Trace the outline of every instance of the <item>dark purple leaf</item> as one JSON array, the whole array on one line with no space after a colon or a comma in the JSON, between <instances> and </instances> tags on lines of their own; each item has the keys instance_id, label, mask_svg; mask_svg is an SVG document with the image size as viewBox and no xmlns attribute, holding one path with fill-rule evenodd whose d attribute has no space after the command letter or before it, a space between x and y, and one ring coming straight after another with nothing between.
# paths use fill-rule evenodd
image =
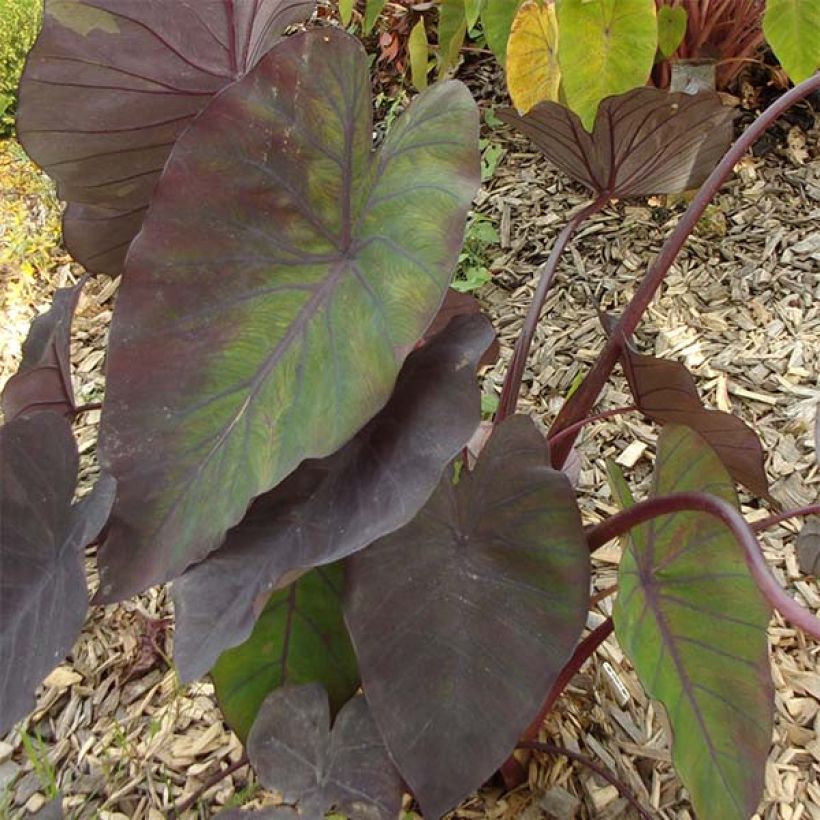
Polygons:
<instances>
[{"instance_id":1,"label":"dark purple leaf","mask_svg":"<svg viewBox=\"0 0 820 820\"><path fill-rule=\"evenodd\" d=\"M345 616L358 657L365 695L391 756L428 817L438 817L476 789L505 761L536 714L584 628L589 597L589 554L574 494L565 474L550 468L546 443L529 418L515 415L495 429L471 473L463 470L457 485L448 473L429 502L409 524L348 559Z\"/></svg>"},{"instance_id":2,"label":"dark purple leaf","mask_svg":"<svg viewBox=\"0 0 820 820\"><path fill-rule=\"evenodd\" d=\"M243 518L252 499L277 485L304 460L333 454L386 404L403 361L432 320L443 299L462 244L468 207L479 182L477 107L463 83L441 82L417 97L394 124L378 152L372 151L371 93L367 54L357 39L336 28L300 33L281 42L244 78L222 92L177 142L154 196L146 223L132 246L112 325L100 443L101 459L120 484L109 536L101 548L101 601L111 601L172 578L219 546L228 530Z\"/></svg>"},{"instance_id":3,"label":"dark purple leaf","mask_svg":"<svg viewBox=\"0 0 820 820\"><path fill-rule=\"evenodd\" d=\"M630 344L625 344L621 360L630 389L640 411L658 424L681 424L696 430L718 454L734 479L760 497L770 497L761 442L755 432L739 418L728 413L703 408L693 377L682 363L639 354Z\"/></svg>"},{"instance_id":4,"label":"dark purple leaf","mask_svg":"<svg viewBox=\"0 0 820 820\"><path fill-rule=\"evenodd\" d=\"M56 289L51 308L33 320L27 338L23 345L23 358L17 373L9 379L4 388L0 400L5 420L9 422L19 416L38 411L52 411L69 417L73 417L76 406L71 379L70 358L71 324L85 279L73 287Z\"/></svg>"},{"instance_id":5,"label":"dark purple leaf","mask_svg":"<svg viewBox=\"0 0 820 820\"><path fill-rule=\"evenodd\" d=\"M115 483L104 474L90 494L72 506L77 478L78 453L68 420L56 414L46 412L16 419L0 428L0 471L3 489L0 510L0 736L34 706L34 689L70 650L84 622L88 601L82 548L96 537L104 525L113 502Z\"/></svg>"},{"instance_id":6,"label":"dark purple leaf","mask_svg":"<svg viewBox=\"0 0 820 820\"><path fill-rule=\"evenodd\" d=\"M481 314L481 304L473 295L449 288L438 312L419 343L419 346L425 343L443 330L454 317L459 316ZM491 365L497 361L500 351L500 346L496 336L479 361L479 367Z\"/></svg>"},{"instance_id":7,"label":"dark purple leaf","mask_svg":"<svg viewBox=\"0 0 820 820\"><path fill-rule=\"evenodd\" d=\"M331 732L329 701L321 685L311 684L303 686L283 686L267 697L253 726L247 744L249 758L263 786L281 793L286 803L298 803L303 817L322 817L330 808L358 819L395 820L401 807L402 787L401 781L391 762L364 698L360 695L349 701L340 712Z\"/></svg>"},{"instance_id":8,"label":"dark purple leaf","mask_svg":"<svg viewBox=\"0 0 820 820\"><path fill-rule=\"evenodd\" d=\"M360 549L410 521L436 487L444 469L466 443L480 422L480 393L475 374L478 361L493 338L492 328L483 316L458 317L437 337L407 358L391 401L347 446L325 460L306 462L277 488L256 500L244 521L230 532L223 546L173 584L176 617L175 660L182 680L192 680L207 672L222 651L245 640L273 588L285 586L295 576L313 566L330 563Z\"/></svg>"},{"instance_id":9,"label":"dark purple leaf","mask_svg":"<svg viewBox=\"0 0 820 820\"><path fill-rule=\"evenodd\" d=\"M797 538L795 545L799 566L802 572L808 575L820 576L820 518L806 520Z\"/></svg>"},{"instance_id":10,"label":"dark purple leaf","mask_svg":"<svg viewBox=\"0 0 820 820\"><path fill-rule=\"evenodd\" d=\"M128 246L140 227L155 184L176 138L216 93L251 69L289 26L310 16L314 0L198 0L194 5L155 0L46 0L42 30L29 56L21 85L17 130L26 151L58 184L59 197L69 202L63 225L68 249L88 270L120 274Z\"/></svg>"},{"instance_id":11,"label":"dark purple leaf","mask_svg":"<svg viewBox=\"0 0 820 820\"><path fill-rule=\"evenodd\" d=\"M599 105L592 134L585 131L578 116L567 108L555 102L541 102L523 117L510 107L497 112L500 118L526 135L561 170L596 193L622 198L679 192L699 186L713 169L731 143L733 111L722 104L718 94L705 92L694 95L678 93L673 94L653 88L640 88L606 99Z\"/></svg>"}]
</instances>

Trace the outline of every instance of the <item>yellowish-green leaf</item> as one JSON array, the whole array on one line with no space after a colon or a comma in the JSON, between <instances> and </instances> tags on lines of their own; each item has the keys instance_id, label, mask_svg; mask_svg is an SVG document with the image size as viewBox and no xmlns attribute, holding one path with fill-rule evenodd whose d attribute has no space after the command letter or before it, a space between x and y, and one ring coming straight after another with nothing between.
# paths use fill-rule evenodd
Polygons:
<instances>
[{"instance_id":1,"label":"yellowish-green leaf","mask_svg":"<svg viewBox=\"0 0 820 820\"><path fill-rule=\"evenodd\" d=\"M441 0L439 7L438 34L439 46L438 52L439 62L438 73L443 76L457 65L460 52L467 30L464 0Z\"/></svg>"},{"instance_id":2,"label":"yellowish-green leaf","mask_svg":"<svg viewBox=\"0 0 820 820\"><path fill-rule=\"evenodd\" d=\"M477 23L483 9L486 4L486 0L464 0L465 15L467 23L468 30L471 30Z\"/></svg>"},{"instance_id":3,"label":"yellowish-green leaf","mask_svg":"<svg viewBox=\"0 0 820 820\"><path fill-rule=\"evenodd\" d=\"M386 3L386 0L367 0L364 19L363 28L364 34L369 34L373 28Z\"/></svg>"},{"instance_id":4,"label":"yellowish-green leaf","mask_svg":"<svg viewBox=\"0 0 820 820\"><path fill-rule=\"evenodd\" d=\"M345 27L349 24L352 17L353 8L354 4L354 0L339 0L339 13L341 22Z\"/></svg>"},{"instance_id":5,"label":"yellowish-green leaf","mask_svg":"<svg viewBox=\"0 0 820 820\"><path fill-rule=\"evenodd\" d=\"M481 13L481 19L487 43L501 64L505 64L507 44L513 20L518 9L522 4L523 0L486 0Z\"/></svg>"},{"instance_id":6,"label":"yellowish-green leaf","mask_svg":"<svg viewBox=\"0 0 820 820\"><path fill-rule=\"evenodd\" d=\"M408 49L410 61L412 83L419 91L427 88L428 56L429 46L423 17L416 23L411 31L408 42Z\"/></svg>"},{"instance_id":7,"label":"yellowish-green leaf","mask_svg":"<svg viewBox=\"0 0 820 820\"><path fill-rule=\"evenodd\" d=\"M766 9L763 20L763 30L767 41L792 81L796 83L803 81L820 68L820 0L767 0Z\"/></svg>"},{"instance_id":8,"label":"yellowish-green leaf","mask_svg":"<svg viewBox=\"0 0 820 820\"><path fill-rule=\"evenodd\" d=\"M526 0L519 10L513 22L507 48L507 85L512 100L519 112L524 114L541 101L557 101L561 77L558 59L558 26L554 3L539 0Z\"/></svg>"},{"instance_id":9,"label":"yellowish-green leaf","mask_svg":"<svg viewBox=\"0 0 820 820\"><path fill-rule=\"evenodd\" d=\"M580 117L585 128L591 131L599 103L606 97L622 93L645 84L650 74L657 49L658 36L655 0L557 0L557 15L560 33L559 62L567 105Z\"/></svg>"},{"instance_id":10,"label":"yellowish-green leaf","mask_svg":"<svg viewBox=\"0 0 820 820\"><path fill-rule=\"evenodd\" d=\"M676 52L685 37L688 20L687 10L682 6L670 6L664 5L657 10L658 36L658 49L664 58L669 58Z\"/></svg>"}]
</instances>

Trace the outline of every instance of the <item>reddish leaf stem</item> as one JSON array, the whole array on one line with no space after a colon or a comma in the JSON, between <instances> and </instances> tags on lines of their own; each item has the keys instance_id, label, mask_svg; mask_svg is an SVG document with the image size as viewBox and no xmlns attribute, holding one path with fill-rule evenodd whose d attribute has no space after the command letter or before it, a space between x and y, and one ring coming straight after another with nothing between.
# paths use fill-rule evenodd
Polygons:
<instances>
[{"instance_id":1,"label":"reddish leaf stem","mask_svg":"<svg viewBox=\"0 0 820 820\"><path fill-rule=\"evenodd\" d=\"M816 639L820 639L820 620L790 597L771 573L752 529L737 509L727 502L714 496L699 492L682 492L648 499L622 511L590 529L587 534L590 551L594 551L605 543L624 534L633 528L654 518L679 512L703 512L720 520L732 533L743 550L746 562L752 576L768 602L790 622Z\"/></svg>"},{"instance_id":2,"label":"reddish leaf stem","mask_svg":"<svg viewBox=\"0 0 820 820\"><path fill-rule=\"evenodd\" d=\"M592 415L568 427L561 430L548 440L551 447L555 446L556 442L560 442L564 438L577 433L586 425L601 420L639 410L638 406L633 405L615 408Z\"/></svg>"},{"instance_id":3,"label":"reddish leaf stem","mask_svg":"<svg viewBox=\"0 0 820 820\"><path fill-rule=\"evenodd\" d=\"M502 390L495 422L499 423L515 412L520 392L521 383L526 363L540 315L553 281L561 254L580 225L592 215L602 209L609 199L608 194L601 194L596 199L573 216L560 232L547 260L540 269L538 283L527 313L521 333L518 337Z\"/></svg>"},{"instance_id":4,"label":"reddish leaf stem","mask_svg":"<svg viewBox=\"0 0 820 820\"><path fill-rule=\"evenodd\" d=\"M815 515L820 515L820 504L814 504L788 510L774 514L766 518L751 524L752 529L756 534L786 520L799 517Z\"/></svg>"},{"instance_id":5,"label":"reddish leaf stem","mask_svg":"<svg viewBox=\"0 0 820 820\"><path fill-rule=\"evenodd\" d=\"M546 716L550 711L564 689L587 660L596 650L604 640L612 634L614 627L612 619L608 618L588 634L578 645L572 655L559 674L537 716L524 735L524 740L530 740L536 736Z\"/></svg>"},{"instance_id":6,"label":"reddish leaf stem","mask_svg":"<svg viewBox=\"0 0 820 820\"><path fill-rule=\"evenodd\" d=\"M74 415L76 416L93 410L97 410L102 408L102 402L93 402L77 406L74 410Z\"/></svg>"},{"instance_id":7,"label":"reddish leaf stem","mask_svg":"<svg viewBox=\"0 0 820 820\"><path fill-rule=\"evenodd\" d=\"M618 361L623 339L631 337L676 257L708 205L747 151L783 113L794 104L820 88L820 72L791 89L765 109L733 144L703 184L667 240L615 326L595 363L578 389L563 406L550 431L552 437L588 416ZM562 467L577 436L577 431L560 441L552 451L553 466Z\"/></svg>"},{"instance_id":8,"label":"reddish leaf stem","mask_svg":"<svg viewBox=\"0 0 820 820\"><path fill-rule=\"evenodd\" d=\"M186 811L194 805L202 796L206 792L223 779L243 767L249 765L249 760L246 753L241 758L224 769L217 772L200 786L194 793L171 809L172 817L178 818Z\"/></svg>"},{"instance_id":9,"label":"reddish leaf stem","mask_svg":"<svg viewBox=\"0 0 820 820\"><path fill-rule=\"evenodd\" d=\"M607 769L581 753L554 744L535 741L522 741L517 748L534 750L547 754L564 756L589 768L617 789L620 795L629 802L642 818L646 820L652 820L651 816L642 806L626 785L615 775Z\"/></svg>"}]
</instances>

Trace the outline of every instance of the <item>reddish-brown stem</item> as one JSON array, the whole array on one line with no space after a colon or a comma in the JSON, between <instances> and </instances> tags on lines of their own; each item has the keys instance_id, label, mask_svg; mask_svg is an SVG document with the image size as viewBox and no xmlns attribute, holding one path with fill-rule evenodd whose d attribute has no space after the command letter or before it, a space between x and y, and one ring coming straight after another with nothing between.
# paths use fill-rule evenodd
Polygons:
<instances>
[{"instance_id":1,"label":"reddish-brown stem","mask_svg":"<svg viewBox=\"0 0 820 820\"><path fill-rule=\"evenodd\" d=\"M779 611L784 618L816 639L820 639L820 620L790 597L771 573L752 529L736 508L722 499L700 492L683 492L648 499L618 513L587 531L587 535L590 551L594 551L605 543L624 534L634 527L660 516L689 511L706 513L720 520L732 533L743 551L748 568L757 585L771 606Z\"/></svg>"},{"instance_id":2,"label":"reddish-brown stem","mask_svg":"<svg viewBox=\"0 0 820 820\"><path fill-rule=\"evenodd\" d=\"M552 437L588 416L618 361L623 339L631 337L677 255L708 205L732 171L748 150L783 113L795 103L820 88L820 74L815 74L789 91L770 105L733 144L701 187L666 242L615 326L595 363L577 390L563 406L550 431ZM553 465L557 468L562 467L577 436L577 431L562 439L552 450Z\"/></svg>"},{"instance_id":3,"label":"reddish-brown stem","mask_svg":"<svg viewBox=\"0 0 820 820\"><path fill-rule=\"evenodd\" d=\"M517 748L534 750L547 754L564 756L589 768L617 789L620 795L629 802L642 818L646 820L652 820L651 815L646 811L624 783L614 774L585 755L554 744L535 741L522 741Z\"/></svg>"},{"instance_id":4,"label":"reddish-brown stem","mask_svg":"<svg viewBox=\"0 0 820 820\"><path fill-rule=\"evenodd\" d=\"M524 370L540 315L553 281L561 254L580 225L593 214L601 210L609 199L608 194L601 194L596 199L573 216L560 232L551 250L549 257L540 270L535 292L529 306L521 333L518 337L502 390L496 417L497 423L514 413L517 405Z\"/></svg>"},{"instance_id":5,"label":"reddish-brown stem","mask_svg":"<svg viewBox=\"0 0 820 820\"><path fill-rule=\"evenodd\" d=\"M602 590L591 597L590 602L590 607L594 607L603 600L615 593L618 589L618 584L614 584Z\"/></svg>"},{"instance_id":6,"label":"reddish-brown stem","mask_svg":"<svg viewBox=\"0 0 820 820\"><path fill-rule=\"evenodd\" d=\"M102 402L92 402L85 404L81 405L75 408L74 413L75 416L94 410L102 409Z\"/></svg>"},{"instance_id":7,"label":"reddish-brown stem","mask_svg":"<svg viewBox=\"0 0 820 820\"><path fill-rule=\"evenodd\" d=\"M636 411L639 409L634 405L629 405L623 407L615 408L592 415L560 431L550 438L548 438L549 443L552 447L563 438L577 433L586 425L594 422Z\"/></svg>"},{"instance_id":8,"label":"reddish-brown stem","mask_svg":"<svg viewBox=\"0 0 820 820\"><path fill-rule=\"evenodd\" d=\"M758 533L786 520L794 518L815 515L820 515L820 504L814 504L777 513L759 521L752 523L751 527L754 532Z\"/></svg>"},{"instance_id":9,"label":"reddish-brown stem","mask_svg":"<svg viewBox=\"0 0 820 820\"><path fill-rule=\"evenodd\" d=\"M537 716L523 736L525 740L529 740L536 736L544 720L565 688L586 661L613 631L614 627L612 619L608 617L579 643L572 655L559 674Z\"/></svg>"},{"instance_id":10,"label":"reddish-brown stem","mask_svg":"<svg viewBox=\"0 0 820 820\"><path fill-rule=\"evenodd\" d=\"M206 792L226 777L243 767L249 765L249 760L247 755L243 755L240 759L216 773L198 788L194 793L171 809L173 818L178 818L186 811L194 805L202 796Z\"/></svg>"}]
</instances>

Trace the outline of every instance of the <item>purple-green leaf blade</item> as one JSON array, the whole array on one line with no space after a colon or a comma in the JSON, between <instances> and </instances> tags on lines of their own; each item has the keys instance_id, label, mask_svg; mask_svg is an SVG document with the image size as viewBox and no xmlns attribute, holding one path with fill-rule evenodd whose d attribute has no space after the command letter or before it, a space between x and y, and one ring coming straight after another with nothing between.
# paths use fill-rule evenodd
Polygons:
<instances>
[{"instance_id":1,"label":"purple-green leaf blade","mask_svg":"<svg viewBox=\"0 0 820 820\"><path fill-rule=\"evenodd\" d=\"M120 274L130 242L139 230L152 191L175 140L216 93L252 68L289 26L310 16L315 0L198 0L194 7L158 0L46 0L42 30L29 56L22 80L16 129L28 154L57 182L60 198L69 202L63 223L68 250L90 271Z\"/></svg>"},{"instance_id":2,"label":"purple-green leaf blade","mask_svg":"<svg viewBox=\"0 0 820 820\"><path fill-rule=\"evenodd\" d=\"M555 102L541 102L525 115L519 115L512 107L498 111L500 118L527 136L559 169L597 194L625 198L679 192L699 186L706 178L726 151L732 139L732 110L723 106L717 93L680 94L672 94L653 88L639 88L604 100L598 109L592 134L585 131L578 116L571 110Z\"/></svg>"},{"instance_id":3,"label":"purple-green leaf blade","mask_svg":"<svg viewBox=\"0 0 820 820\"><path fill-rule=\"evenodd\" d=\"M564 474L551 468L545 442L529 418L514 415L494 431L471 473L463 470L456 486L447 474L428 503L410 523L348 559L345 616L358 658L365 694L390 754L427 816L437 818L481 785L503 763L535 716L582 632L588 604L589 554L572 488Z\"/></svg>"},{"instance_id":4,"label":"purple-green leaf blade","mask_svg":"<svg viewBox=\"0 0 820 820\"><path fill-rule=\"evenodd\" d=\"M68 420L53 412L44 412L16 419L0 428L0 472L3 487L0 502L0 736L33 707L35 688L72 648L84 621L88 605L83 549L96 536L107 520L114 496L114 481L104 474L92 492L77 504L72 505L78 469L78 453Z\"/></svg>"},{"instance_id":5,"label":"purple-green leaf blade","mask_svg":"<svg viewBox=\"0 0 820 820\"><path fill-rule=\"evenodd\" d=\"M319 683L326 687L334 714L354 695L359 685L357 663L342 615L342 596L344 585L344 567L338 563L312 570L287 587L272 594L247 640L222 654L211 671L218 701L226 721L242 740L246 738L262 703L269 693L283 684Z\"/></svg>"},{"instance_id":6,"label":"purple-green leaf blade","mask_svg":"<svg viewBox=\"0 0 820 820\"><path fill-rule=\"evenodd\" d=\"M662 516L633 530L619 568L619 591L613 613L617 636L649 694L664 703L672 728L672 759L699 815L744 820L755 811L762 793L764 771L773 726L773 690L767 650L767 627L771 611L747 569L743 550L723 523L703 512L685 512ZM702 491L737 505L733 482L717 455L699 435L685 426L669 425L660 434L652 495L659 498L675 492Z\"/></svg>"},{"instance_id":7,"label":"purple-green leaf blade","mask_svg":"<svg viewBox=\"0 0 820 820\"><path fill-rule=\"evenodd\" d=\"M367 55L358 40L335 28L298 33L278 44L250 73L219 95L174 146L141 232L132 246L112 326L101 434L101 459L120 482L118 500L108 538L101 548L101 600L114 600L175 576L220 545L227 530L239 522L252 499L275 486L307 458L325 457L343 445L387 402L403 360L433 318L443 298L462 244L467 212L479 181L477 106L464 85L453 81L438 84L417 98L395 124L378 152L372 152L371 94Z\"/></svg>"},{"instance_id":8,"label":"purple-green leaf blade","mask_svg":"<svg viewBox=\"0 0 820 820\"><path fill-rule=\"evenodd\" d=\"M480 422L480 391L474 370L494 335L488 321L482 316L456 317L445 330L407 358L390 401L344 448L326 459L306 462L276 488L255 501L245 519L229 532L224 545L173 583L176 618L175 661L182 680L193 680L205 673L223 650L246 640L271 589L282 586L305 569L339 560L409 522L434 491L445 468L470 439Z\"/></svg>"}]
</instances>

